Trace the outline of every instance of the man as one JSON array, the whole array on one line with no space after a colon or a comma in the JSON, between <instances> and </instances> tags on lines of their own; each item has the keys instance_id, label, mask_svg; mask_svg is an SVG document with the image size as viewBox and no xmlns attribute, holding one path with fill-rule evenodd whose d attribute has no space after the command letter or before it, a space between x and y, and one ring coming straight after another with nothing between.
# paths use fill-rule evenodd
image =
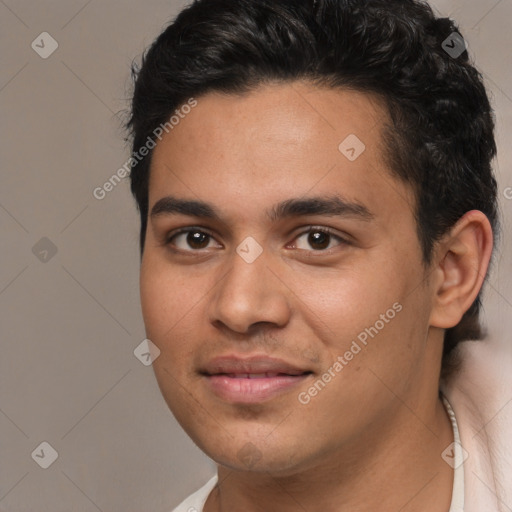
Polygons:
<instances>
[{"instance_id":1,"label":"man","mask_svg":"<svg viewBox=\"0 0 512 512\"><path fill-rule=\"evenodd\" d=\"M173 414L195 443L218 464L218 474L175 511L410 511L509 510L512 505L505 438L511 411L502 408L511 398L481 366L489 351L478 353L483 335L479 323L480 293L490 262L497 225L496 186L490 163L495 154L492 112L480 75L469 62L463 39L449 19L437 19L427 4L414 0L322 1L198 0L185 9L154 43L137 73L130 124L136 160L130 177L141 216L141 300L147 335L160 352L153 365L160 389ZM500 413L498 426L491 422Z\"/></svg>"}]
</instances>

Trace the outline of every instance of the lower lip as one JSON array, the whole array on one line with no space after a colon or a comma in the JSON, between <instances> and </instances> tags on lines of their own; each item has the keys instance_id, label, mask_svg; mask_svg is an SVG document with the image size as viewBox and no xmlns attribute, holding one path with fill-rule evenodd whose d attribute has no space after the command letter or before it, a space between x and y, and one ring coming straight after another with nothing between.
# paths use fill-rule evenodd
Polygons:
<instances>
[{"instance_id":1,"label":"lower lip","mask_svg":"<svg viewBox=\"0 0 512 512\"><path fill-rule=\"evenodd\" d=\"M304 382L311 374L304 374L297 376L282 376L258 378L241 378L229 377L226 375L210 375L205 377L212 391L225 401L244 403L256 403L270 399Z\"/></svg>"}]
</instances>

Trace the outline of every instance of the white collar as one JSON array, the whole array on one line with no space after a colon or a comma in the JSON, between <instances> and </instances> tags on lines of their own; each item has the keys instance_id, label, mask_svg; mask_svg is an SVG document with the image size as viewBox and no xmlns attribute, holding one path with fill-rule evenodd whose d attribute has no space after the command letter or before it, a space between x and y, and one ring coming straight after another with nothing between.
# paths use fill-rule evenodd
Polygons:
<instances>
[{"instance_id":1,"label":"white collar","mask_svg":"<svg viewBox=\"0 0 512 512\"><path fill-rule=\"evenodd\" d=\"M454 441L442 454L445 454L444 459L454 470L454 474L452 496L449 512L463 512L464 508L464 468L463 464L465 459L462 444L461 446L459 431L454 411L445 396L441 393L441 398L445 407L451 422L453 431ZM453 458L449 456L453 453Z\"/></svg>"}]
</instances>

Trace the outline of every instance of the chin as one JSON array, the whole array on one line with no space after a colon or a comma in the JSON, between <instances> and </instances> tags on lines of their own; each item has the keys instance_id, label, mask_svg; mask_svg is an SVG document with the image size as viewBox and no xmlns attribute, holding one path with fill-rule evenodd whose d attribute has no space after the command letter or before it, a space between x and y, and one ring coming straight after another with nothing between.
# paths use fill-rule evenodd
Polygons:
<instances>
[{"instance_id":1,"label":"chin","mask_svg":"<svg viewBox=\"0 0 512 512\"><path fill-rule=\"evenodd\" d=\"M305 469L307 462L298 455L296 442L286 446L282 440L275 439L275 445L270 445L266 442L253 440L247 435L241 436L215 437L210 434L201 440L192 438L197 446L210 458L218 464L237 472L249 472L267 474L277 477L285 477L293 475Z\"/></svg>"}]
</instances>

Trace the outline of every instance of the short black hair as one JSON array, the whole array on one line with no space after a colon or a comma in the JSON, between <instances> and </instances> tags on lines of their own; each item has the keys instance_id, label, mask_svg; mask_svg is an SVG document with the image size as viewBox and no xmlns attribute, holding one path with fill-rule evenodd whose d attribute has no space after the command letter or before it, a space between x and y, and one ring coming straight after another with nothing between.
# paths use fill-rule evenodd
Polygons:
<instances>
[{"instance_id":1,"label":"short black hair","mask_svg":"<svg viewBox=\"0 0 512 512\"><path fill-rule=\"evenodd\" d=\"M481 74L470 61L462 36L452 20L436 16L428 3L418 0L195 0L183 10L159 36L142 58L142 67L132 69L135 83L130 118L127 124L134 153L145 144L158 126L165 124L174 111L189 100L213 91L236 95L249 92L264 84L303 81L324 87L356 90L376 95L383 99L389 114L383 137L387 162L393 175L411 186L416 196L415 217L425 265L431 261L434 245L467 211L480 210L488 217L496 237L498 230L497 187L491 164L496 152L493 114ZM458 325L445 331L442 374L449 372L455 346L461 341L482 338L484 334L478 318L481 305L480 293ZM131 171L131 190L137 202L141 217L140 250L143 254L148 213L148 191L151 151Z\"/></svg>"}]
</instances>

